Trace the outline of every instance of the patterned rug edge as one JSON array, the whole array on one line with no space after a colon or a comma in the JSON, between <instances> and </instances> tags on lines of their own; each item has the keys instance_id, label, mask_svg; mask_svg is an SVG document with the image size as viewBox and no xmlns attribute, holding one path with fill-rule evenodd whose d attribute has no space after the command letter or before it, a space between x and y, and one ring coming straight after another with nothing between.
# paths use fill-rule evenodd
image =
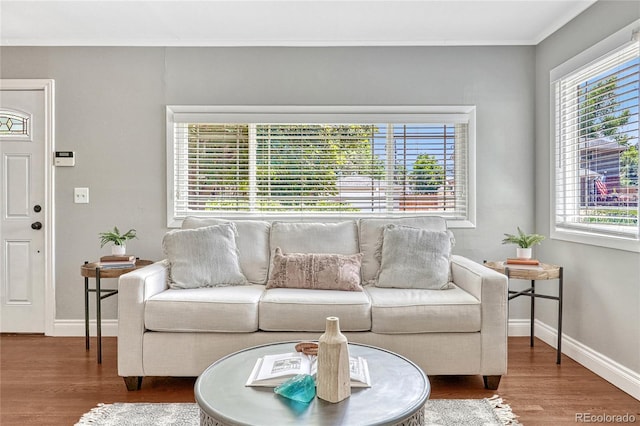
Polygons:
<instances>
[{"instance_id":1,"label":"patterned rug edge","mask_svg":"<svg viewBox=\"0 0 640 426\"><path fill-rule=\"evenodd\" d=\"M490 404L499 420L506 426L521 426L517 419L518 417L512 410L509 404L505 403L502 398L497 395L495 395L490 398L484 398Z\"/></svg>"},{"instance_id":2,"label":"patterned rug edge","mask_svg":"<svg viewBox=\"0 0 640 426\"><path fill-rule=\"evenodd\" d=\"M112 404L106 403L100 403L81 417L75 426L97 426L110 423L107 422L112 407L120 405L143 405L160 407L175 406L181 406L189 410L193 410L199 412L195 403L116 403ZM505 403L503 399L497 394L489 398L464 400L457 401L477 401L484 400L492 409L500 425L507 426L523 426L518 420L518 417L512 410L509 404ZM182 425L192 424L179 422L169 424ZM194 424L197 424L198 416L194 415ZM429 400L432 401L449 401L447 400Z\"/></svg>"}]
</instances>

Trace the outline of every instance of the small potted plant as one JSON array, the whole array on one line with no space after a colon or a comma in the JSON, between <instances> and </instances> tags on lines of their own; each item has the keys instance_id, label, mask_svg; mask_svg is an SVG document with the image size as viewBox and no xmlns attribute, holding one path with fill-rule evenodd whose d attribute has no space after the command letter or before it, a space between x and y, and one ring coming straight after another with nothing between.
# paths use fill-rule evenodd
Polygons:
<instances>
[{"instance_id":1,"label":"small potted plant","mask_svg":"<svg viewBox=\"0 0 640 426\"><path fill-rule=\"evenodd\" d=\"M521 259L530 259L532 255L532 246L538 244L546 238L542 235L538 234L528 234L523 231L518 227L518 235L504 233L505 237L502 241L502 244L515 244L518 246L516 256Z\"/></svg>"},{"instance_id":2,"label":"small potted plant","mask_svg":"<svg viewBox=\"0 0 640 426\"><path fill-rule=\"evenodd\" d=\"M126 241L135 238L137 238L135 229L131 229L122 235L116 225L113 230L111 231L100 233L99 234L101 244L101 248L109 243L113 243L112 252L113 255L121 255L125 254L126 250Z\"/></svg>"}]
</instances>

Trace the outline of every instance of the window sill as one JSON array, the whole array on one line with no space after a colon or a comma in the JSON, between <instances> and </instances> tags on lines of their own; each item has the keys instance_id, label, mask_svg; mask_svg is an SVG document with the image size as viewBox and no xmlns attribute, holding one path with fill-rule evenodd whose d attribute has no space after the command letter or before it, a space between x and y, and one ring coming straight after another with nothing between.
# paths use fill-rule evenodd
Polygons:
<instances>
[{"instance_id":1,"label":"window sill","mask_svg":"<svg viewBox=\"0 0 640 426\"><path fill-rule=\"evenodd\" d=\"M224 215L210 216L214 218L230 220L263 220L272 221L276 220L285 221L314 222L335 222L347 220L355 220L368 217L375 218L386 217L393 218L391 217L382 215L378 216L355 216L351 215L343 216L284 216L271 216L266 218L263 216L252 216ZM476 226L472 220L446 218L448 228L454 229L475 228ZM181 228L184 218L171 218L167 224L167 228ZM422 216L419 214L415 214L407 217ZM397 216L398 219L403 216Z\"/></svg>"},{"instance_id":2,"label":"window sill","mask_svg":"<svg viewBox=\"0 0 640 426\"><path fill-rule=\"evenodd\" d=\"M551 239L595 246L620 250L640 253L640 240L629 237L596 235L592 233L585 232L577 230L561 228L551 232Z\"/></svg>"}]
</instances>

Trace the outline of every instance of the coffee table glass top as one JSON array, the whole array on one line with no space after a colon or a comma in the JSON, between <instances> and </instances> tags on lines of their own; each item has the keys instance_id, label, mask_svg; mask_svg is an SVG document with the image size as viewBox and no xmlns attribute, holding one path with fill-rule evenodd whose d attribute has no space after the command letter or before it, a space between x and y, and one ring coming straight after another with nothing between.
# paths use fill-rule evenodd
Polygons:
<instances>
[{"instance_id":1,"label":"coffee table glass top","mask_svg":"<svg viewBox=\"0 0 640 426\"><path fill-rule=\"evenodd\" d=\"M195 399L203 412L224 424L253 425L326 425L335 424L358 425L384 425L398 423L422 409L430 393L430 385L426 376L419 367L405 358L386 350L369 346L349 343L350 356L361 356L367 359L372 383L371 388L352 388L350 398L335 404L316 398L308 404L299 403L274 394L273 388L257 387L246 387L245 384L257 359L263 355L294 352L295 342L286 342L250 348L228 356L214 363L201 374L195 385Z\"/></svg>"}]
</instances>

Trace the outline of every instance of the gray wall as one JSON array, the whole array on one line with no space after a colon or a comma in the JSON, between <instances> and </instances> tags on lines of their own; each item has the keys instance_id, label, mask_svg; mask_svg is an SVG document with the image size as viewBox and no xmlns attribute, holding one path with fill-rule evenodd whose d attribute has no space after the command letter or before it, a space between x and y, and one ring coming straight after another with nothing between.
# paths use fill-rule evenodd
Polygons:
<instances>
[{"instance_id":1,"label":"gray wall","mask_svg":"<svg viewBox=\"0 0 640 426\"><path fill-rule=\"evenodd\" d=\"M128 243L128 251L147 259L162 259L161 240L166 228L164 105L168 104L253 105L429 105L467 104L477 106L477 229L456 230L457 252L478 261L504 258L515 250L500 244L503 232L514 231L517 225L533 230L534 170L534 46L515 47L369 48L74 48L17 47L0 49L2 78L53 78L56 82L56 149L77 151L76 167L56 169L56 318L81 320L84 314L82 282L78 269L83 260L94 260L109 250L99 248L97 233L116 225L122 228L136 227L140 238ZM90 187L90 204L74 204L72 194L74 186ZM116 318L117 297L104 300L103 318ZM527 313L514 303L511 316L527 318Z\"/></svg>"},{"instance_id":2,"label":"gray wall","mask_svg":"<svg viewBox=\"0 0 640 426\"><path fill-rule=\"evenodd\" d=\"M565 278L564 333L571 338L608 357L637 373L640 373L640 254L624 251L554 240L544 241L540 251L541 257L565 266ZM535 200L537 232L549 235L550 229L550 113L550 70L631 23L640 17L640 2L630 1L600 1L536 47L536 189ZM542 321L554 327L557 322L553 304L541 304L539 312Z\"/></svg>"}]
</instances>

